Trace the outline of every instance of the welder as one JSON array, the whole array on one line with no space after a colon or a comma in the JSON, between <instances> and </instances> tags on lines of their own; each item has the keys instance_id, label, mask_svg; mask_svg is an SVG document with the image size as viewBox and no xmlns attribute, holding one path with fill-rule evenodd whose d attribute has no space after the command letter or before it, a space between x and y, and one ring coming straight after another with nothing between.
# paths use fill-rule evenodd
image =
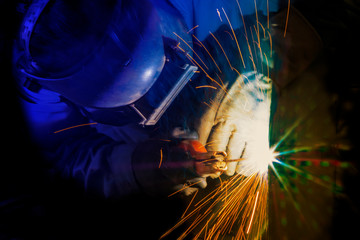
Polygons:
<instances>
[{"instance_id":1,"label":"welder","mask_svg":"<svg viewBox=\"0 0 360 240\"><path fill-rule=\"evenodd\" d=\"M268 129L272 83L267 73L251 70L249 57L242 63L238 54L225 55L211 34L215 34L234 53L238 52L235 41L229 41L236 35L240 36L239 31L245 22L239 16L254 16L256 11L262 16L278 11L277 4L271 1L269 7L266 1L258 1L257 6L246 1L202 1L198 0L180 1L162 1L148 0L126 1L114 0L98 1L38 0L31 4L24 18L14 52L14 72L17 78L23 107L32 136L50 165L64 177L74 179L88 191L108 197L121 196L143 191L153 194L167 194L188 185L187 194L199 187L206 188L206 177L216 177L223 173L232 176L235 172L246 175L252 173L249 162L256 161L259 147L268 148ZM207 150L218 153L227 164L220 169L213 167L204 171L206 164L198 164L187 148L193 139L207 146ZM224 70L219 74L227 91L218 86L212 89L198 88L201 84L214 84L217 68ZM208 75L201 71L200 58L209 66ZM206 54L205 45L210 50L218 65ZM225 161L242 157L245 161ZM246 43L243 35L238 42ZM203 102L212 103L210 107L204 106ZM232 36L232 29L236 30Z\"/></svg>"}]
</instances>

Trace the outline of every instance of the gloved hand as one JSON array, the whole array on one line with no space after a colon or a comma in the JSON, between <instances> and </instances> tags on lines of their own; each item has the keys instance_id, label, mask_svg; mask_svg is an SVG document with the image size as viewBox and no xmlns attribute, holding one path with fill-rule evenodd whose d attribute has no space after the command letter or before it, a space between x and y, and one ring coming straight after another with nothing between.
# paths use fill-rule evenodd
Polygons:
<instances>
[{"instance_id":1,"label":"gloved hand","mask_svg":"<svg viewBox=\"0 0 360 240\"><path fill-rule=\"evenodd\" d=\"M174 145L173 143L169 142L150 140L138 146L133 155L132 167L136 178L139 184L145 191L151 195L168 195L180 190L181 194L187 195L191 194L200 188L204 188L207 186L206 177L216 175L217 177L219 171L206 162L197 161L196 157L190 152L188 141L182 141L178 144Z\"/></svg>"},{"instance_id":2,"label":"gloved hand","mask_svg":"<svg viewBox=\"0 0 360 240\"><path fill-rule=\"evenodd\" d=\"M237 162L231 162L227 163L227 169L224 173L230 176L236 172L248 176L257 172L262 172L267 170L267 163L263 163L269 156L269 145L268 141L270 110L272 83L270 79L261 74L254 72L249 72L239 77L228 89L227 93L222 91L218 93L214 100L212 105L206 110L197 127L200 142L205 145L208 151L225 151L227 154L227 159L233 159L244 158L244 160Z\"/></svg>"}]
</instances>

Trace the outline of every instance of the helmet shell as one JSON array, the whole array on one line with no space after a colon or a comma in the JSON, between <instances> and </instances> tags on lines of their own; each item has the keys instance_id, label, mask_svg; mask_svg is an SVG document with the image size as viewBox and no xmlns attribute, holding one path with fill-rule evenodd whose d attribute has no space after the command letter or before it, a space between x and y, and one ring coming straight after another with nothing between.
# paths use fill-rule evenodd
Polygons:
<instances>
[{"instance_id":1,"label":"helmet shell","mask_svg":"<svg viewBox=\"0 0 360 240\"><path fill-rule=\"evenodd\" d=\"M191 38L186 32L186 26L178 11L164 1L137 0L133 1L115 1L111 8L111 0L105 1L97 1L98 8L95 3L88 7L88 1L83 0L83 5L77 8L80 18L72 19L71 14L62 14L65 20L56 18L47 18L46 14L50 16L61 14L61 7L49 4L43 10L44 17L39 17L30 38L28 47L31 57L23 59L22 72L30 76L47 89L60 93L66 98L82 106L97 108L113 108L131 104L143 96L151 87L160 75L165 63L165 59L163 37L176 38L175 33L191 44ZM55 21L48 24L52 26L65 21L75 22L58 28L66 30L62 36L57 32L57 37L47 38L49 28L43 27L49 19ZM59 1L65 4L71 4L78 1ZM87 24L84 31L81 27L81 23ZM65 29L70 25L70 30ZM102 3L107 4L104 8Z\"/></svg>"}]
</instances>

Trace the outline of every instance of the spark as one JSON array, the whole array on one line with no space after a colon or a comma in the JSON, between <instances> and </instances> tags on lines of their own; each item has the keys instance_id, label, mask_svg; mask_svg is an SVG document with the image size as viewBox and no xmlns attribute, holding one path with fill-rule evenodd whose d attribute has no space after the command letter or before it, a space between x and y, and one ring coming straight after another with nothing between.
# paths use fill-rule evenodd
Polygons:
<instances>
[{"instance_id":1,"label":"spark","mask_svg":"<svg viewBox=\"0 0 360 240\"><path fill-rule=\"evenodd\" d=\"M224 180L224 176L220 176L219 181L215 188L207 193L203 196L196 191L182 215L180 220L171 228L164 233L160 238L164 238L180 226L186 224L185 229L177 239L185 239L190 233L194 233L193 238L196 239L200 238L206 240L224 238L225 235L232 234L232 239L258 239L267 229L267 207L268 209L267 201L269 189L268 182L268 175L269 169L272 169L279 181L289 193L289 190L284 179L279 173L274 164L280 164L294 171L302 171L298 169L281 162L278 158L289 154L314 149L310 147L301 147L279 152L276 151L280 145L290 134L300 122L300 119L285 134L277 143L263 151L256 161L249 161L244 166L242 174L238 173ZM258 50L260 58L265 58L267 65L267 74L268 78L270 74L268 56L262 52L260 41L260 26L262 29L264 37L269 34L270 48L270 58L272 55L272 42L271 35L258 20L256 1L254 1L256 13L256 24L249 27L251 34L253 48L249 42L249 37L240 5L238 0L236 0L243 21L245 38L247 43L249 58L252 62L255 71L260 68L258 56L256 53ZM227 93L226 88L218 75L220 82L218 82L209 75L203 68L209 69L198 55L190 48L203 64L201 66L191 55L186 54L187 58L201 69L205 76L215 83ZM219 46L227 61L231 70L235 70L239 76L245 77L238 80L240 85L244 85L244 79L248 77L243 75L233 67L222 45L212 32L209 32ZM240 57L245 68L243 57L235 32L224 8L221 8L231 29L228 33L236 42ZM214 58L202 42L197 39L195 35L192 35L198 45L202 47L220 72L221 71ZM187 188L200 182L185 185L180 189L168 196L171 197ZM196 88L211 88L216 89L216 87L210 85L196 86ZM245 161L248 159L234 159L229 161ZM222 21L219 9L216 9L218 15L221 21ZM267 12L269 12L269 4L267 0ZM255 82L247 81L255 87ZM267 26L269 29L269 13L268 18ZM208 146L213 143L209 142L205 145ZM207 102L203 103L212 108Z\"/></svg>"},{"instance_id":2,"label":"spark","mask_svg":"<svg viewBox=\"0 0 360 240\"><path fill-rule=\"evenodd\" d=\"M211 35L215 40L221 49L223 53L226 58L229 65L232 70L233 68L233 66L232 66L226 53L222 46L218 40L212 32L209 32Z\"/></svg>"},{"instance_id":3,"label":"spark","mask_svg":"<svg viewBox=\"0 0 360 240\"><path fill-rule=\"evenodd\" d=\"M259 26L258 14L257 9L256 0L254 0L255 15L256 17L257 28L255 29L257 33L258 41L260 42Z\"/></svg>"},{"instance_id":4,"label":"spark","mask_svg":"<svg viewBox=\"0 0 360 240\"><path fill-rule=\"evenodd\" d=\"M182 216L180 217L183 218L184 217L187 211L191 205L196 196L198 192L198 189L197 189L193 197L185 210Z\"/></svg>"},{"instance_id":5,"label":"spark","mask_svg":"<svg viewBox=\"0 0 360 240\"><path fill-rule=\"evenodd\" d=\"M248 228L246 232L248 234L250 230L252 223L256 207L259 194L259 191L257 191L255 202L255 203L252 214L250 221L249 227Z\"/></svg>"},{"instance_id":6,"label":"spark","mask_svg":"<svg viewBox=\"0 0 360 240\"><path fill-rule=\"evenodd\" d=\"M201 85L203 86L199 86L195 87L196 89L201 88L207 88L218 89L216 87L209 85Z\"/></svg>"},{"instance_id":7,"label":"spark","mask_svg":"<svg viewBox=\"0 0 360 240\"><path fill-rule=\"evenodd\" d=\"M270 47L270 57L272 57L272 37L270 33L271 32L268 32Z\"/></svg>"},{"instance_id":8,"label":"spark","mask_svg":"<svg viewBox=\"0 0 360 240\"><path fill-rule=\"evenodd\" d=\"M204 104L209 108L213 110L214 111L216 111L218 109L208 103L204 102L201 102Z\"/></svg>"},{"instance_id":9,"label":"spark","mask_svg":"<svg viewBox=\"0 0 360 240\"><path fill-rule=\"evenodd\" d=\"M241 7L238 1L239 0L236 0L240 13L243 23L244 27L245 35L247 36L246 26L242 11Z\"/></svg>"},{"instance_id":10,"label":"spark","mask_svg":"<svg viewBox=\"0 0 360 240\"><path fill-rule=\"evenodd\" d=\"M197 199L194 195L178 223L160 237L163 238L170 234L173 230L186 222L190 223L185 230L178 239L184 239L188 234L196 229L198 230L194 239L196 239L202 236L205 239L218 239L224 235L235 231L236 238L252 239L256 236L260 235L262 230L262 226L266 223L268 184L267 172L260 172L255 172L248 176L237 174L233 176L228 180L224 181L220 180L220 184L212 191L204 197L200 199L195 203ZM255 199L253 206L250 206L251 199ZM236 159L237 162L244 159ZM194 209L189 212L190 207Z\"/></svg>"},{"instance_id":11,"label":"spark","mask_svg":"<svg viewBox=\"0 0 360 240\"><path fill-rule=\"evenodd\" d=\"M197 41L200 45L200 47L201 45L210 57L216 66L220 73L221 73L221 71L219 67L213 57L208 50L198 38L194 35L192 35Z\"/></svg>"},{"instance_id":12,"label":"spark","mask_svg":"<svg viewBox=\"0 0 360 240\"><path fill-rule=\"evenodd\" d=\"M187 52L182 48L180 46L180 42L179 42L176 47L177 48L183 52L183 53Z\"/></svg>"},{"instance_id":13,"label":"spark","mask_svg":"<svg viewBox=\"0 0 360 240\"><path fill-rule=\"evenodd\" d=\"M263 25L259 22L258 23L262 29L263 31L264 39L266 36L266 31Z\"/></svg>"},{"instance_id":14,"label":"spark","mask_svg":"<svg viewBox=\"0 0 360 240\"><path fill-rule=\"evenodd\" d=\"M195 60L188 54L185 56L187 56L190 61L191 61L196 65L204 72L206 77L210 79L210 80L218 85L230 98L232 97L229 95L227 89L226 91L226 86L223 86L214 79L211 77L210 76ZM221 78L219 78L220 80L221 82Z\"/></svg>"},{"instance_id":15,"label":"spark","mask_svg":"<svg viewBox=\"0 0 360 240\"><path fill-rule=\"evenodd\" d=\"M265 53L264 52L264 56L267 64L266 63L267 67L267 77L269 78L270 73L269 68L269 64L268 59Z\"/></svg>"},{"instance_id":16,"label":"spark","mask_svg":"<svg viewBox=\"0 0 360 240\"><path fill-rule=\"evenodd\" d=\"M195 26L188 31L187 34L188 34L194 30L195 29L199 27L199 25L197 25Z\"/></svg>"},{"instance_id":17,"label":"spark","mask_svg":"<svg viewBox=\"0 0 360 240\"><path fill-rule=\"evenodd\" d=\"M207 66L200 57L190 45L182 38L177 34L174 32L172 33L185 43L198 58L206 68L207 69L209 69Z\"/></svg>"},{"instance_id":18,"label":"spark","mask_svg":"<svg viewBox=\"0 0 360 240\"><path fill-rule=\"evenodd\" d=\"M285 26L284 33L284 39L286 37L288 22L289 15L290 9L290 0L288 0L288 4L287 13Z\"/></svg>"},{"instance_id":19,"label":"spark","mask_svg":"<svg viewBox=\"0 0 360 240\"><path fill-rule=\"evenodd\" d=\"M161 147L160 152L160 158L159 169L161 167L163 158L163 152Z\"/></svg>"},{"instance_id":20,"label":"spark","mask_svg":"<svg viewBox=\"0 0 360 240\"><path fill-rule=\"evenodd\" d=\"M228 92L225 87L219 84L216 80L211 77L210 76L197 62L191 55L187 54L186 55L186 56L190 61L196 65L204 72L206 77L210 79L211 81L215 83L227 94L228 94ZM231 97L229 94L228 96L231 98Z\"/></svg>"},{"instance_id":21,"label":"spark","mask_svg":"<svg viewBox=\"0 0 360 240\"><path fill-rule=\"evenodd\" d=\"M218 15L221 22L222 22L221 14L220 13L219 9L216 9Z\"/></svg>"},{"instance_id":22,"label":"spark","mask_svg":"<svg viewBox=\"0 0 360 240\"><path fill-rule=\"evenodd\" d=\"M93 123L89 123L81 124L69 127L59 130L58 130L53 133L57 133L67 130L79 127L92 125L99 124L96 122L91 122Z\"/></svg>"},{"instance_id":23,"label":"spark","mask_svg":"<svg viewBox=\"0 0 360 240\"><path fill-rule=\"evenodd\" d=\"M253 64L254 70L255 71L257 71L257 69L254 59L253 54L250 54L249 58L250 58ZM255 51L256 51L255 43L257 42L255 41L253 36L252 27L250 27L250 30L253 44L254 50ZM255 55L254 53L256 60L257 63L257 57L256 52L255 53ZM250 49L250 45L249 43L249 47ZM252 53L251 49L250 50Z\"/></svg>"},{"instance_id":24,"label":"spark","mask_svg":"<svg viewBox=\"0 0 360 240\"><path fill-rule=\"evenodd\" d=\"M238 49L239 53L240 56L244 67L245 69L245 65L244 61L239 45L237 38L234 31L231 23L223 7L222 9L226 18L228 22L233 35Z\"/></svg>"},{"instance_id":25,"label":"spark","mask_svg":"<svg viewBox=\"0 0 360 240\"><path fill-rule=\"evenodd\" d=\"M234 40L230 32L226 31L223 32L225 32L230 36L231 40Z\"/></svg>"}]
</instances>

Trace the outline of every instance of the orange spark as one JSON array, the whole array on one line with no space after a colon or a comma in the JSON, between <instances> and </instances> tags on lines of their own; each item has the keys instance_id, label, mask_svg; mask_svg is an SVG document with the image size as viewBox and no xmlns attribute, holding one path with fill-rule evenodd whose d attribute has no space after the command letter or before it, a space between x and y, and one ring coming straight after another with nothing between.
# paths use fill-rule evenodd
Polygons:
<instances>
[{"instance_id":1,"label":"orange spark","mask_svg":"<svg viewBox=\"0 0 360 240\"><path fill-rule=\"evenodd\" d=\"M290 9L290 0L288 0L288 4L287 13L285 26L284 33L284 39L286 36L287 28L288 24L288 20Z\"/></svg>"},{"instance_id":2,"label":"orange spark","mask_svg":"<svg viewBox=\"0 0 360 240\"><path fill-rule=\"evenodd\" d=\"M228 63L231 69L233 69L233 68L229 60L227 55L222 46L218 40L212 32L209 32L211 35L215 40L220 47L227 60Z\"/></svg>"},{"instance_id":3,"label":"orange spark","mask_svg":"<svg viewBox=\"0 0 360 240\"><path fill-rule=\"evenodd\" d=\"M177 48L181 50L181 51L185 53L186 51L180 47L180 42L179 42L176 47Z\"/></svg>"},{"instance_id":4,"label":"orange spark","mask_svg":"<svg viewBox=\"0 0 360 240\"><path fill-rule=\"evenodd\" d=\"M259 22L260 25L263 31L264 39L266 36L266 31L263 25Z\"/></svg>"},{"instance_id":5,"label":"orange spark","mask_svg":"<svg viewBox=\"0 0 360 240\"><path fill-rule=\"evenodd\" d=\"M200 26L198 25L196 25L196 26L190 29L187 33L188 34L192 31L198 27Z\"/></svg>"},{"instance_id":6,"label":"orange spark","mask_svg":"<svg viewBox=\"0 0 360 240\"><path fill-rule=\"evenodd\" d=\"M186 54L186 56L190 61L196 65L208 76L207 72L202 68L200 64L196 63L198 62L191 56L192 55Z\"/></svg>"},{"instance_id":7,"label":"orange spark","mask_svg":"<svg viewBox=\"0 0 360 240\"><path fill-rule=\"evenodd\" d=\"M259 194L259 191L257 191L256 200L255 198L255 203L252 214L248 228L246 233L248 234L250 230L252 223L252 222L254 215L256 207Z\"/></svg>"},{"instance_id":8,"label":"orange spark","mask_svg":"<svg viewBox=\"0 0 360 240\"><path fill-rule=\"evenodd\" d=\"M270 32L268 32L270 45L270 57L272 57L272 38Z\"/></svg>"},{"instance_id":9,"label":"orange spark","mask_svg":"<svg viewBox=\"0 0 360 240\"><path fill-rule=\"evenodd\" d=\"M231 40L234 40L230 32L226 31L223 32L225 32L230 36Z\"/></svg>"},{"instance_id":10,"label":"orange spark","mask_svg":"<svg viewBox=\"0 0 360 240\"><path fill-rule=\"evenodd\" d=\"M160 158L159 169L161 167L163 158L163 152L161 148L160 151Z\"/></svg>"},{"instance_id":11,"label":"orange spark","mask_svg":"<svg viewBox=\"0 0 360 240\"><path fill-rule=\"evenodd\" d=\"M200 57L188 43L177 34L174 32L172 33L175 35L185 43L191 50L199 59L203 64L206 68L207 69L209 69L207 66Z\"/></svg>"},{"instance_id":12,"label":"orange spark","mask_svg":"<svg viewBox=\"0 0 360 240\"><path fill-rule=\"evenodd\" d=\"M69 127L59 130L58 130L53 133L58 133L63 131L75 128L85 126L94 125L98 123L96 122L91 122L93 123L89 123L81 124Z\"/></svg>"},{"instance_id":13,"label":"orange spark","mask_svg":"<svg viewBox=\"0 0 360 240\"><path fill-rule=\"evenodd\" d=\"M221 22L222 22L222 20L220 12L217 8L216 10L218 15Z\"/></svg>"},{"instance_id":14,"label":"orange spark","mask_svg":"<svg viewBox=\"0 0 360 240\"><path fill-rule=\"evenodd\" d=\"M196 89L201 88L207 88L218 89L216 87L209 85L201 85L203 86L199 86L195 87Z\"/></svg>"},{"instance_id":15,"label":"orange spark","mask_svg":"<svg viewBox=\"0 0 360 240\"><path fill-rule=\"evenodd\" d=\"M216 66L220 73L221 73L221 71L219 67L214 59L210 53L207 49L198 38L194 35L192 35L198 42L205 50L212 60Z\"/></svg>"},{"instance_id":16,"label":"orange spark","mask_svg":"<svg viewBox=\"0 0 360 240\"><path fill-rule=\"evenodd\" d=\"M240 5L238 1L239 0L236 0L237 2L238 7L240 12L240 16L241 15L244 27L246 37L247 39L247 34L246 27L244 19Z\"/></svg>"},{"instance_id":17,"label":"orange spark","mask_svg":"<svg viewBox=\"0 0 360 240\"><path fill-rule=\"evenodd\" d=\"M258 14L257 9L256 0L254 0L255 13L257 25L256 34L257 32L258 41L260 42L259 26Z\"/></svg>"},{"instance_id":18,"label":"orange spark","mask_svg":"<svg viewBox=\"0 0 360 240\"><path fill-rule=\"evenodd\" d=\"M211 105L205 102L203 102L205 105L214 111L218 110L217 109Z\"/></svg>"},{"instance_id":19,"label":"orange spark","mask_svg":"<svg viewBox=\"0 0 360 240\"><path fill-rule=\"evenodd\" d=\"M219 186L193 205L194 209L188 213L182 215L181 220L164 234L160 237L162 238L166 236L175 229L186 222L190 223L187 228L178 239L184 239L190 232L197 231L194 239L201 238L207 240L219 239L232 232L233 228L237 227L236 239L253 239L254 236L259 236L266 227L262 227L266 224L267 195L268 191L267 184L267 175L253 174L247 177L237 174L230 179L224 182L220 180ZM247 227L247 235L245 235L245 226L247 222L251 227ZM253 210L250 207L250 203L255 200ZM197 201L194 196L191 203ZM187 213L191 206L189 205L186 210ZM254 209L259 209L257 212Z\"/></svg>"},{"instance_id":20,"label":"orange spark","mask_svg":"<svg viewBox=\"0 0 360 240\"><path fill-rule=\"evenodd\" d=\"M184 217L187 211L195 198L198 192L198 191L197 189L193 197L185 210L182 216L180 217L183 218Z\"/></svg>"},{"instance_id":21,"label":"orange spark","mask_svg":"<svg viewBox=\"0 0 360 240\"><path fill-rule=\"evenodd\" d=\"M253 70L257 71L257 68L255 67L256 65L254 61L258 62L256 51L256 48L255 43L257 43L254 38L253 35L252 27L250 27L250 29L253 45L255 54L253 55L255 55L255 59L254 60L252 53L250 57L249 55L250 59L254 62L253 63L255 69ZM256 27L254 26L255 31L256 31Z\"/></svg>"},{"instance_id":22,"label":"orange spark","mask_svg":"<svg viewBox=\"0 0 360 240\"><path fill-rule=\"evenodd\" d=\"M168 142L171 142L171 140L167 139L156 139L156 140Z\"/></svg>"},{"instance_id":23,"label":"orange spark","mask_svg":"<svg viewBox=\"0 0 360 240\"><path fill-rule=\"evenodd\" d=\"M267 76L269 79L269 72L270 74L269 69L269 64L268 59L265 53L264 52L264 56L266 60L267 64Z\"/></svg>"},{"instance_id":24,"label":"orange spark","mask_svg":"<svg viewBox=\"0 0 360 240\"><path fill-rule=\"evenodd\" d=\"M245 64L243 58L239 45L239 44L234 31L231 23L223 7L222 9L229 24L231 30L233 34L234 38L236 42L239 53L240 56L244 67L245 69Z\"/></svg>"},{"instance_id":25,"label":"orange spark","mask_svg":"<svg viewBox=\"0 0 360 240\"><path fill-rule=\"evenodd\" d=\"M199 65L193 57L188 54L186 54L186 56L190 61L196 65L205 73L206 77L210 79L210 80L214 82L227 94L228 94L227 90L216 81L216 80L209 76L209 74L200 66L202 65Z\"/></svg>"}]
</instances>

